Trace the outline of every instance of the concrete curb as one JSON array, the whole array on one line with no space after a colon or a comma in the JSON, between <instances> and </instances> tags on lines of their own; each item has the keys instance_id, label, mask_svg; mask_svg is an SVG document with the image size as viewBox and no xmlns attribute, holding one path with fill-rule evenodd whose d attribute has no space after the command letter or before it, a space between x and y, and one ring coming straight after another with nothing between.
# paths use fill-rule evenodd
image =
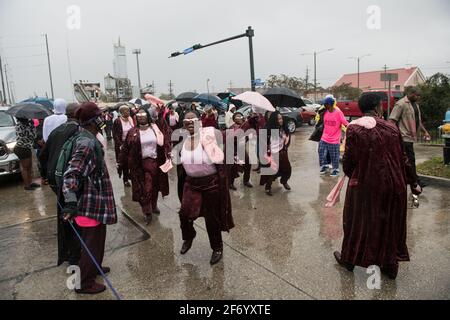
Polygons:
<instances>
[{"instance_id":1,"label":"concrete curb","mask_svg":"<svg viewBox=\"0 0 450 320\"><path fill-rule=\"evenodd\" d=\"M119 205L117 207L119 208L121 212L125 217L128 220L140 231L144 234L144 240L147 240L151 238L150 234L146 229L146 228L141 225L135 220Z\"/></svg>"},{"instance_id":2,"label":"concrete curb","mask_svg":"<svg viewBox=\"0 0 450 320\"><path fill-rule=\"evenodd\" d=\"M450 189L450 179L443 178L439 177L424 175L420 175L421 174L418 175L421 181L428 185L440 186L445 187L449 187Z\"/></svg>"},{"instance_id":3,"label":"concrete curb","mask_svg":"<svg viewBox=\"0 0 450 320\"><path fill-rule=\"evenodd\" d=\"M438 147L442 148L446 145L442 144L432 144L422 143L418 143L419 146L430 147Z\"/></svg>"}]
</instances>

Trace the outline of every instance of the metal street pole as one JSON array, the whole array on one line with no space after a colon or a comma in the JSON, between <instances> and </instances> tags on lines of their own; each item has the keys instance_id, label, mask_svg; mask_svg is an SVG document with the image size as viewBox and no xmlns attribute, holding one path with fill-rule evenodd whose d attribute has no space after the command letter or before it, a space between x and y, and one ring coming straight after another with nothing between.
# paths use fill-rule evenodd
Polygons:
<instances>
[{"instance_id":1,"label":"metal street pole","mask_svg":"<svg viewBox=\"0 0 450 320\"><path fill-rule=\"evenodd\" d=\"M254 30L253 30L250 25L246 31L246 34L249 40L249 48L250 62L250 66L251 86L251 91L256 91L255 80L254 68L254 64L253 49L252 38L254 35Z\"/></svg>"},{"instance_id":2,"label":"metal street pole","mask_svg":"<svg viewBox=\"0 0 450 320\"><path fill-rule=\"evenodd\" d=\"M209 78L206 80L207 92L209 96L209 83L210 79Z\"/></svg>"},{"instance_id":3,"label":"metal street pole","mask_svg":"<svg viewBox=\"0 0 450 320\"><path fill-rule=\"evenodd\" d=\"M50 83L52 98L54 101L54 93L52 79L51 67L50 63L50 59L48 43L48 39L47 34L43 35L45 36L46 45L47 53L48 64L49 74Z\"/></svg>"},{"instance_id":4,"label":"metal street pole","mask_svg":"<svg viewBox=\"0 0 450 320\"><path fill-rule=\"evenodd\" d=\"M321 53L334 50L334 48L330 48L328 49L322 50L318 52L314 51L313 53L302 53L299 55L313 55L314 57L314 97L315 103L317 100L317 70L316 66L317 56L318 55Z\"/></svg>"},{"instance_id":5,"label":"metal street pole","mask_svg":"<svg viewBox=\"0 0 450 320\"><path fill-rule=\"evenodd\" d=\"M197 44L184 50L181 52L177 51L172 53L168 58L173 58L183 54L185 55L193 52L193 51L205 48L211 46L230 41L240 38L245 37L249 37L249 47L250 65L250 69L251 85L252 91L256 91L255 90L256 83L255 85L254 65L253 46L252 39L254 36L254 30L249 26L245 33L238 35L225 39L213 42L205 45Z\"/></svg>"},{"instance_id":6,"label":"metal street pole","mask_svg":"<svg viewBox=\"0 0 450 320\"><path fill-rule=\"evenodd\" d=\"M138 78L139 94L140 96L141 84L140 73L139 60L138 56L141 52L141 50L139 49L135 49L131 52L136 55L137 67Z\"/></svg>"},{"instance_id":7,"label":"metal street pole","mask_svg":"<svg viewBox=\"0 0 450 320\"><path fill-rule=\"evenodd\" d=\"M4 82L4 78L1 57L0 58L0 70L2 85L2 101L0 101L4 104L6 104L6 95Z\"/></svg>"},{"instance_id":8,"label":"metal street pole","mask_svg":"<svg viewBox=\"0 0 450 320\"><path fill-rule=\"evenodd\" d=\"M349 59L355 59L357 62L357 88L360 89L360 60L365 57L370 56L370 54L364 54L366 55L355 57L349 57Z\"/></svg>"}]
</instances>

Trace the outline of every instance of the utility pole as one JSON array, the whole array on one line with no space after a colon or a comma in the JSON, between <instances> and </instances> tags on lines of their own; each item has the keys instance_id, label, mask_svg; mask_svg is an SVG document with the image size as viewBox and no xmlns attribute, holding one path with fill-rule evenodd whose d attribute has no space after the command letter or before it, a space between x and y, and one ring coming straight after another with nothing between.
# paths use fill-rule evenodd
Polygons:
<instances>
[{"instance_id":1,"label":"utility pole","mask_svg":"<svg viewBox=\"0 0 450 320\"><path fill-rule=\"evenodd\" d=\"M355 57L349 57L349 59L353 59L357 60L357 88L360 89L360 60L365 57L370 56L370 54L364 54L366 55Z\"/></svg>"},{"instance_id":2,"label":"utility pole","mask_svg":"<svg viewBox=\"0 0 450 320\"><path fill-rule=\"evenodd\" d=\"M384 72L386 78L387 71L387 67L385 63L384 68ZM386 89L387 88L386 81L385 79L384 84L384 88Z\"/></svg>"},{"instance_id":3,"label":"utility pole","mask_svg":"<svg viewBox=\"0 0 450 320\"><path fill-rule=\"evenodd\" d=\"M229 91L231 91L231 90L233 86L232 87L233 84L231 80L230 79L229 86Z\"/></svg>"},{"instance_id":4,"label":"utility pole","mask_svg":"<svg viewBox=\"0 0 450 320\"><path fill-rule=\"evenodd\" d=\"M54 101L54 95L52 79L51 67L50 63L50 59L48 43L48 39L47 34L43 35L45 36L46 45L47 53L48 65L49 73L50 83L52 98Z\"/></svg>"},{"instance_id":5,"label":"utility pole","mask_svg":"<svg viewBox=\"0 0 450 320\"><path fill-rule=\"evenodd\" d=\"M210 79L209 78L206 80L207 92L209 96L209 91L210 93L209 88L209 83Z\"/></svg>"},{"instance_id":6,"label":"utility pole","mask_svg":"<svg viewBox=\"0 0 450 320\"><path fill-rule=\"evenodd\" d=\"M1 57L0 58L0 69L2 85L2 101L0 101L4 104L6 104L6 94L5 90L4 81L3 71Z\"/></svg>"},{"instance_id":7,"label":"utility pole","mask_svg":"<svg viewBox=\"0 0 450 320\"><path fill-rule=\"evenodd\" d=\"M140 71L139 63L139 59L138 57L140 53L141 55L141 49L135 49L131 52L136 55L137 67L138 79L139 95L141 95L140 90L141 90L141 86Z\"/></svg>"},{"instance_id":8,"label":"utility pole","mask_svg":"<svg viewBox=\"0 0 450 320\"><path fill-rule=\"evenodd\" d=\"M15 90L13 84L14 86L14 82L12 81L10 82L11 98L11 105L15 104L15 99L14 92Z\"/></svg>"},{"instance_id":9,"label":"utility pole","mask_svg":"<svg viewBox=\"0 0 450 320\"><path fill-rule=\"evenodd\" d=\"M322 50L318 52L314 51L313 53L302 53L299 55L313 55L314 57L314 102L318 101L317 100L317 72L316 67L317 55L321 54L321 53L334 50L333 48L329 48L329 49Z\"/></svg>"},{"instance_id":10,"label":"utility pole","mask_svg":"<svg viewBox=\"0 0 450 320\"><path fill-rule=\"evenodd\" d=\"M153 94L155 95L156 92L155 87L154 81L152 81L152 86Z\"/></svg>"},{"instance_id":11,"label":"utility pole","mask_svg":"<svg viewBox=\"0 0 450 320\"><path fill-rule=\"evenodd\" d=\"M307 66L306 70L305 83L305 92L306 94L308 93L308 89L309 73L309 69Z\"/></svg>"},{"instance_id":12,"label":"utility pole","mask_svg":"<svg viewBox=\"0 0 450 320\"><path fill-rule=\"evenodd\" d=\"M9 102L8 103L9 105L13 104L11 102L11 97L9 84L8 77L7 69L7 65L5 63L4 67L5 71L5 78L7 87L8 99Z\"/></svg>"},{"instance_id":13,"label":"utility pole","mask_svg":"<svg viewBox=\"0 0 450 320\"><path fill-rule=\"evenodd\" d=\"M169 82L169 94L172 98L173 94L173 89L172 89L174 84L171 82L171 79Z\"/></svg>"}]
</instances>

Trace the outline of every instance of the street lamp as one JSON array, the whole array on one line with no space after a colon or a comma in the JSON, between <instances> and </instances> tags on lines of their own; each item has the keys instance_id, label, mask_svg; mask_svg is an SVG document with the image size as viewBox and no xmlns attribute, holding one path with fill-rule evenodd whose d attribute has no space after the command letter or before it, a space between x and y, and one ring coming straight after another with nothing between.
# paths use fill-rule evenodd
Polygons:
<instances>
[{"instance_id":1,"label":"street lamp","mask_svg":"<svg viewBox=\"0 0 450 320\"><path fill-rule=\"evenodd\" d=\"M191 53L196 50L202 49L208 47L233 40L244 37L247 37L249 41L249 46L250 68L251 87L252 91L256 91L256 86L254 70L254 66L253 45L252 39L254 36L254 31L250 25L245 33L225 39L213 42L205 45L197 44L193 45L193 46L183 50L182 52L177 51L172 53L168 58L173 58L181 55L185 55Z\"/></svg>"},{"instance_id":2,"label":"street lamp","mask_svg":"<svg viewBox=\"0 0 450 320\"><path fill-rule=\"evenodd\" d=\"M141 54L141 50L139 49L135 49L131 52L134 54L136 54L137 65L138 79L139 93L139 97L141 93L141 91L140 93L141 87L140 73L139 62L138 55Z\"/></svg>"},{"instance_id":3,"label":"street lamp","mask_svg":"<svg viewBox=\"0 0 450 320\"><path fill-rule=\"evenodd\" d=\"M315 103L317 100L317 86L316 67L316 59L317 55L325 52L334 50L334 48L328 48L330 49L325 49L317 52L317 51L312 52L314 53L301 53L300 55L304 56L305 55L313 55L314 57L314 97Z\"/></svg>"},{"instance_id":4,"label":"street lamp","mask_svg":"<svg viewBox=\"0 0 450 320\"><path fill-rule=\"evenodd\" d=\"M349 57L349 59L353 59L357 60L357 88L360 89L360 60L365 57L370 56L370 54L366 54L361 56L355 57Z\"/></svg>"}]
</instances>

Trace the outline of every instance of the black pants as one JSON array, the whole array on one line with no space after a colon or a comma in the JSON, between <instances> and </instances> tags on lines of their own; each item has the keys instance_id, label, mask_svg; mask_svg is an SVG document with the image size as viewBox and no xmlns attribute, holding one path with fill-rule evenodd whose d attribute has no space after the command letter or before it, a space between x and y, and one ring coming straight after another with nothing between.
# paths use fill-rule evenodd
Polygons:
<instances>
[{"instance_id":1,"label":"black pants","mask_svg":"<svg viewBox=\"0 0 450 320\"><path fill-rule=\"evenodd\" d=\"M100 224L95 227L80 227L81 232L81 236L86 245L89 249L95 259L101 268L103 262L105 245L106 235L106 224ZM99 272L95 265L85 250L84 247L81 251L81 256L79 264L81 275L81 289L90 288L94 283L98 273Z\"/></svg>"},{"instance_id":2,"label":"black pants","mask_svg":"<svg viewBox=\"0 0 450 320\"><path fill-rule=\"evenodd\" d=\"M211 249L217 251L223 251L223 245L221 232L218 221L217 222L213 214L209 215L209 214L204 217L209 240ZM183 240L191 240L195 238L196 232L193 225L194 221L180 215L180 225L182 232L182 236Z\"/></svg>"},{"instance_id":3,"label":"black pants","mask_svg":"<svg viewBox=\"0 0 450 320\"><path fill-rule=\"evenodd\" d=\"M411 165L413 169L414 175L416 179L418 182L419 184L419 179L417 175L416 168L416 164L414 148L414 144L411 142L403 142L404 149L404 153L405 152L409 162Z\"/></svg>"}]
</instances>

